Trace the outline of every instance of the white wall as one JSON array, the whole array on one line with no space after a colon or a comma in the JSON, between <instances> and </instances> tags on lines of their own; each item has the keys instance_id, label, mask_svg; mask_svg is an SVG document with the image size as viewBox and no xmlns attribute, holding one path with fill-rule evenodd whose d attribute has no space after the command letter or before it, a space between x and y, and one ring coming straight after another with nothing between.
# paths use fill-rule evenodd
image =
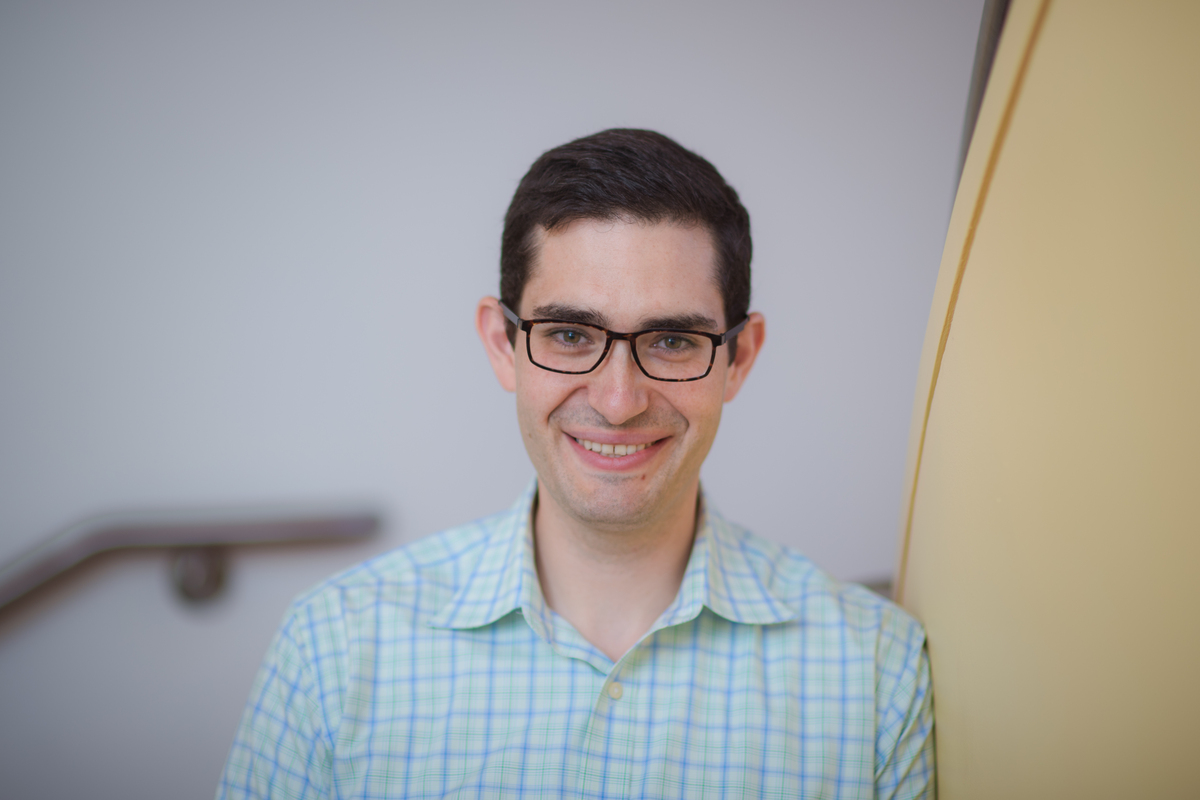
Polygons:
<instances>
[{"instance_id":1,"label":"white wall","mask_svg":"<svg viewBox=\"0 0 1200 800\"><path fill-rule=\"evenodd\" d=\"M768 537L799 547L841 578L876 578L891 573L913 382L948 214L981 1L844 3L311 3L6 2L0 5L0 563L90 513L130 509L361 501L387 513L386 534L368 546L261 549L237 553L229 592L206 607L185 607L173 597L161 552L107 557L0 614L0 793L9 798L202 798L211 794L256 666L290 597L328 573L378 551L507 506L532 473L516 430L512 400L495 385L470 323L477 298L495 291L501 218L518 179L542 150L612 125L657 128L715 162L751 211L755 240L753 306L768 317L768 345L744 393L729 407L704 477L724 513Z\"/></svg>"}]
</instances>

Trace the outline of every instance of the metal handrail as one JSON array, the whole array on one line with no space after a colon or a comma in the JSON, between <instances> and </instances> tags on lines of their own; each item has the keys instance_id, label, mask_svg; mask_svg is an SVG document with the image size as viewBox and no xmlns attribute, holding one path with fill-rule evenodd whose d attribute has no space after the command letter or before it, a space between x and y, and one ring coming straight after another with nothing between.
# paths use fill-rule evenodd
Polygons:
<instances>
[{"instance_id":1,"label":"metal handrail","mask_svg":"<svg viewBox=\"0 0 1200 800\"><path fill-rule=\"evenodd\" d=\"M285 513L241 510L174 513L142 513L91 517L69 527L0 567L0 608L8 604L92 557L104 552L123 549L165 548L191 551L229 546L315 542L348 542L370 537L380 528L381 520L376 514L362 511L335 513Z\"/></svg>"}]
</instances>

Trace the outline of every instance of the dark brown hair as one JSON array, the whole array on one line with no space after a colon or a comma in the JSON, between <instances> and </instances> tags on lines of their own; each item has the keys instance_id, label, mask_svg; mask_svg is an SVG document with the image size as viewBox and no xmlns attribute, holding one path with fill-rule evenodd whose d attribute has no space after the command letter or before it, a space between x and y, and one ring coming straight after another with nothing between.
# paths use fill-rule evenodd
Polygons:
<instances>
[{"instance_id":1,"label":"dark brown hair","mask_svg":"<svg viewBox=\"0 0 1200 800\"><path fill-rule=\"evenodd\" d=\"M539 229L552 231L580 219L630 218L650 223L667 222L702 225L711 233L716 254L716 279L723 299L726 327L731 327L747 316L750 298L750 264L752 253L749 216L735 191L708 161L658 132L635 129L609 129L547 151L535 161L518 186L506 214L501 249L500 300L516 311L535 256ZM509 339L515 340L515 329L509 325ZM729 343L733 357L735 340Z\"/></svg>"}]
</instances>

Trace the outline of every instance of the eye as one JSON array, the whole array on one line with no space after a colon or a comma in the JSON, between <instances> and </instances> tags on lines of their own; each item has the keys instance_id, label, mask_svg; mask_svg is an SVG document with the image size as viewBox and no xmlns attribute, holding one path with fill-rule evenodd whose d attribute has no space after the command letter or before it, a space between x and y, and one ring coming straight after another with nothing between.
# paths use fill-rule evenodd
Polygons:
<instances>
[{"instance_id":1,"label":"eye","mask_svg":"<svg viewBox=\"0 0 1200 800\"><path fill-rule=\"evenodd\" d=\"M695 348L697 344L692 337L679 333L670 332L672 333L664 333L655 338L652 344L653 347L661 351L677 353L685 352Z\"/></svg>"},{"instance_id":2,"label":"eye","mask_svg":"<svg viewBox=\"0 0 1200 800\"><path fill-rule=\"evenodd\" d=\"M593 340L593 336L589 335L588 331L582 328L576 327L559 326L545 330L544 335L549 342L556 346L572 348L589 345Z\"/></svg>"}]
</instances>

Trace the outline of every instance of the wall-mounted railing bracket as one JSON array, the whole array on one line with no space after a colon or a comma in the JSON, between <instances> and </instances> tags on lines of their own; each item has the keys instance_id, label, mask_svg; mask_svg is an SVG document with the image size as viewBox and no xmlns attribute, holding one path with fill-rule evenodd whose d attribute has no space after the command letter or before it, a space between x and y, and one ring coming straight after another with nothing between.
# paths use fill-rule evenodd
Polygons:
<instances>
[{"instance_id":1,"label":"wall-mounted railing bracket","mask_svg":"<svg viewBox=\"0 0 1200 800\"><path fill-rule=\"evenodd\" d=\"M130 548L172 548L171 577L181 597L193 602L215 597L225 584L230 546L317 542L348 542L369 538L380 529L380 516L370 512L283 513L241 510L232 512L144 513L95 517L71 526L0 568L0 608L99 553Z\"/></svg>"}]
</instances>

